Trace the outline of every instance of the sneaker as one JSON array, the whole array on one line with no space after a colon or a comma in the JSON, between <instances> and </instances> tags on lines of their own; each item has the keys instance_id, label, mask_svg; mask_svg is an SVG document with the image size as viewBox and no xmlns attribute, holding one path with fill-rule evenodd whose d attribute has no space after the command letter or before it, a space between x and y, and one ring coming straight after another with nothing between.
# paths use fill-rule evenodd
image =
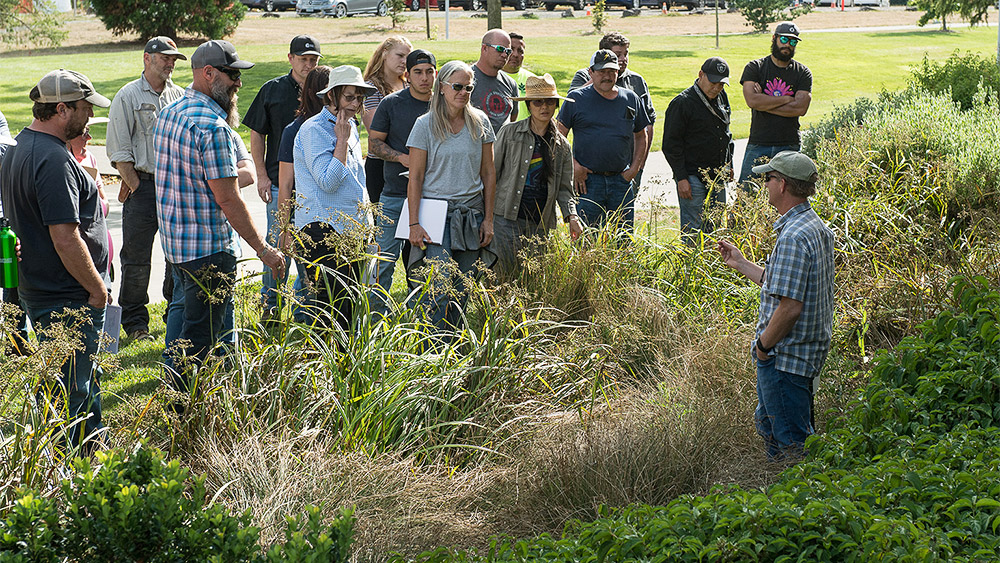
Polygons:
<instances>
[{"instance_id":1,"label":"sneaker","mask_svg":"<svg viewBox=\"0 0 1000 563\"><path fill-rule=\"evenodd\" d=\"M128 333L129 338L134 341L150 341L154 340L153 336L149 334L148 330L144 329L138 329Z\"/></svg>"}]
</instances>

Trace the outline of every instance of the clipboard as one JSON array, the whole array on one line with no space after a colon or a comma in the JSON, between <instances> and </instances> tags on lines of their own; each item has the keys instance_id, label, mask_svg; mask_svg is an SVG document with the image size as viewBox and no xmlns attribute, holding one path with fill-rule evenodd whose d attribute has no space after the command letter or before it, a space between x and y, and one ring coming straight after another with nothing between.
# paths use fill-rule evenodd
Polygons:
<instances>
[{"instance_id":1,"label":"clipboard","mask_svg":"<svg viewBox=\"0 0 1000 563\"><path fill-rule=\"evenodd\" d=\"M420 202L419 223L425 229L433 244L442 244L444 231L448 208L447 200L428 199L422 198ZM408 200L404 200L402 210L397 222L395 239L409 239L410 234Z\"/></svg>"}]
</instances>

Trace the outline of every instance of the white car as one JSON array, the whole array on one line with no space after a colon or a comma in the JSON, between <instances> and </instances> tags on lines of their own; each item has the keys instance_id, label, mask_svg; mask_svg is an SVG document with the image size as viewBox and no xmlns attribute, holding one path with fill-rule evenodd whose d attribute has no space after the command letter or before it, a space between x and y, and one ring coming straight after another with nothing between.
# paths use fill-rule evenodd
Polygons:
<instances>
[{"instance_id":1,"label":"white car","mask_svg":"<svg viewBox=\"0 0 1000 563\"><path fill-rule=\"evenodd\" d=\"M296 7L297 14L301 15L320 14L320 15L340 18L363 13L373 13L379 16L384 16L388 14L388 8L386 0L298 0Z\"/></svg>"}]
</instances>

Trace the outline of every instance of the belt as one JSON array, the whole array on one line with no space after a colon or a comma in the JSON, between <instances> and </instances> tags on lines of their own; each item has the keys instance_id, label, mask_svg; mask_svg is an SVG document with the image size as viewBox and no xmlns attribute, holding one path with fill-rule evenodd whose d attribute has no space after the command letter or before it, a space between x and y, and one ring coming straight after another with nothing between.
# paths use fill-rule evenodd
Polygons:
<instances>
[{"instance_id":1,"label":"belt","mask_svg":"<svg viewBox=\"0 0 1000 563\"><path fill-rule=\"evenodd\" d=\"M607 172L593 171L592 173L596 175L608 177L620 175L625 171L623 169L622 171L612 172Z\"/></svg>"},{"instance_id":2,"label":"belt","mask_svg":"<svg viewBox=\"0 0 1000 563\"><path fill-rule=\"evenodd\" d=\"M150 173L140 171L136 170L137 174L140 180L154 180L154 175Z\"/></svg>"}]
</instances>

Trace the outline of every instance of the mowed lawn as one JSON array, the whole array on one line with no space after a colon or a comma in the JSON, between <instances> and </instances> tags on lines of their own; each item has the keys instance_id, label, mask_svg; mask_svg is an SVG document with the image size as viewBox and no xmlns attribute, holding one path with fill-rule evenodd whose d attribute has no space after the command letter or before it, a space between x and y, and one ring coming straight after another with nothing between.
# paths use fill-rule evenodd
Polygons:
<instances>
[{"instance_id":1,"label":"mowed lawn","mask_svg":"<svg viewBox=\"0 0 1000 563\"><path fill-rule=\"evenodd\" d=\"M808 66L814 74L813 101L808 115L803 120L805 128L831 111L835 105L845 105L860 96L872 96L883 90L895 90L905 85L912 69L926 56L940 61L956 50L978 52L989 56L996 52L996 28L978 27L944 33L933 29L887 32L806 33L795 58ZM732 129L736 138L746 138L751 117L740 94L739 76L746 61L768 54L770 37L758 35L733 35L721 37L721 49L715 50L715 37L640 36L632 43L629 66L647 78L657 112L661 117L671 98L692 83L703 60L716 54L726 59L732 67L732 85L728 88L734 113ZM7 117L14 134L31 121L31 105L26 94L43 74L58 67L80 71L90 77L99 91L110 98L123 84L137 77L141 69L141 46L137 45L110 51L106 45L92 52L83 51L72 54L8 56L0 57L0 109ZM567 36L531 38L525 64L531 71L551 73L564 93L575 71L585 66L594 50L596 37ZM264 81L287 71L287 43L267 45L242 44L236 46L241 57L258 63L256 67L244 73L240 107L244 112ZM433 51L441 64L450 59L474 60L478 55L478 40L429 41L420 37L410 37L415 46ZM375 46L374 42L325 44L322 64L365 66ZM182 86L190 82L191 70L187 62L179 61L173 79ZM288 19L288 35L304 32L300 20ZM104 127L95 128L95 144L103 144ZM653 149L660 149L659 126ZM248 130L242 126L239 131L249 140ZM97 115L106 115L107 110L97 109ZM194 48L181 49L189 55Z\"/></svg>"}]
</instances>

